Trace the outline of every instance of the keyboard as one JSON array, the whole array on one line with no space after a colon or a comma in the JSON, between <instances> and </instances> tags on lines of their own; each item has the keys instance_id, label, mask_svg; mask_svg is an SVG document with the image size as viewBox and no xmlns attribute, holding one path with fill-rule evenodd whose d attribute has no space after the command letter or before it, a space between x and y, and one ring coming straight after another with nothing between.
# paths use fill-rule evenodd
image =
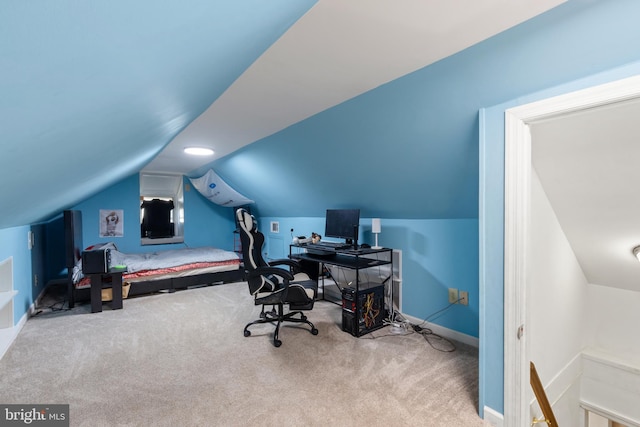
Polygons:
<instances>
[{"instance_id":1,"label":"keyboard","mask_svg":"<svg viewBox=\"0 0 640 427\"><path fill-rule=\"evenodd\" d=\"M320 242L313 244L308 245L319 249L323 249L323 248L335 250L344 249L348 249L352 247L353 246L345 243L335 242L324 242L320 241Z\"/></svg>"}]
</instances>

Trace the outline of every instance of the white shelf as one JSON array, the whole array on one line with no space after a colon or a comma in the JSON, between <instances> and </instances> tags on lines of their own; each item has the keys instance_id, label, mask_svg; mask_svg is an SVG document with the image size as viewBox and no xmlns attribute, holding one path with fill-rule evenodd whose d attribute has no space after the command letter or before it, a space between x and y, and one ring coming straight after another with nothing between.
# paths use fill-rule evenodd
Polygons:
<instances>
[{"instance_id":1,"label":"white shelf","mask_svg":"<svg viewBox=\"0 0 640 427\"><path fill-rule=\"evenodd\" d=\"M13 290L13 257L8 258L0 263L0 329L10 328L13 327L13 304L12 302L14 297L17 293L17 291Z\"/></svg>"},{"instance_id":2,"label":"white shelf","mask_svg":"<svg viewBox=\"0 0 640 427\"><path fill-rule=\"evenodd\" d=\"M14 297L18 292L14 290L8 291L0 292L0 330L13 327L13 304L12 302Z\"/></svg>"},{"instance_id":3,"label":"white shelf","mask_svg":"<svg viewBox=\"0 0 640 427\"><path fill-rule=\"evenodd\" d=\"M0 311L3 308L12 301L14 297L18 292L18 291L13 290L11 291L0 292Z\"/></svg>"}]
</instances>

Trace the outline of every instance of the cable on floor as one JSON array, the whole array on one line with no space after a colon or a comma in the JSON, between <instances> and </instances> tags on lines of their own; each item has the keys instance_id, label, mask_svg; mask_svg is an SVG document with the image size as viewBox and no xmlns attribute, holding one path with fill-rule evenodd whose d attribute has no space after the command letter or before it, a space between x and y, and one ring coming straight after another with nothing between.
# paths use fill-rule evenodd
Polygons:
<instances>
[{"instance_id":1,"label":"cable on floor","mask_svg":"<svg viewBox=\"0 0 640 427\"><path fill-rule=\"evenodd\" d=\"M455 344L447 338L435 333L429 328L425 326L429 321L438 317L458 302L459 300L439 310L426 317L420 324L414 324L405 319L400 312L396 312L393 321L385 321L385 324L391 326L391 333L376 336L370 333L370 339L375 339L390 336L406 336L415 333L422 335L429 345L437 351L446 352L454 352L456 348ZM433 344L438 342L438 345Z\"/></svg>"},{"instance_id":2,"label":"cable on floor","mask_svg":"<svg viewBox=\"0 0 640 427\"><path fill-rule=\"evenodd\" d=\"M66 306L67 300L65 299L62 301L60 301L47 306L36 307L35 311L32 315L32 318L46 312L51 312L68 311L71 309Z\"/></svg>"}]
</instances>

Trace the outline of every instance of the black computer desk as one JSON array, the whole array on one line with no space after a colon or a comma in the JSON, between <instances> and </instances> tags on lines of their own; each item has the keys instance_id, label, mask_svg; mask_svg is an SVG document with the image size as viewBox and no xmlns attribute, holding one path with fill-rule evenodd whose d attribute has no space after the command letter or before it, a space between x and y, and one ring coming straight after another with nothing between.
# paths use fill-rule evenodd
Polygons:
<instances>
[{"instance_id":1,"label":"black computer desk","mask_svg":"<svg viewBox=\"0 0 640 427\"><path fill-rule=\"evenodd\" d=\"M300 261L303 271L319 283L323 298L332 302L342 304L341 295L337 301L326 298L324 282L327 277L341 290L348 286L353 287L356 293L364 289L382 284L393 292L392 280L393 270L393 249L385 248L334 249L313 247L313 244L290 244L289 258ZM385 274L380 283L371 283L362 280L363 276L362 270L375 268L388 265L388 276L385 268ZM330 270L324 266L332 266L352 270L355 274L355 280L348 284L341 284L339 280L332 275ZM393 319L393 294L388 305L389 317Z\"/></svg>"}]
</instances>

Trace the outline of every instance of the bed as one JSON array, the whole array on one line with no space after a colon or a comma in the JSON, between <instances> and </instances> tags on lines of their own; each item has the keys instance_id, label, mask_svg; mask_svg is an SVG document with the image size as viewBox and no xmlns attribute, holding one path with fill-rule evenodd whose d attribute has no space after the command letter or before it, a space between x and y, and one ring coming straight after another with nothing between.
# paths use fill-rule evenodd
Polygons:
<instances>
[{"instance_id":1,"label":"bed","mask_svg":"<svg viewBox=\"0 0 640 427\"><path fill-rule=\"evenodd\" d=\"M187 248L168 251L151 252L147 254L125 254L118 251L115 244L107 242L106 247L112 250L112 265L131 264L131 268L123 276L123 281L130 283L129 296L165 291L172 292L179 289L185 289L191 286L242 281L244 277L240 259L236 253L213 248L205 248L195 249ZM90 300L90 286L88 278L83 276L81 269L81 254L86 249L82 241L82 212L75 210L65 210L64 215L64 227L66 252L65 259L68 272L67 279L68 308L73 308L76 301ZM149 264L152 259L167 264L158 266ZM205 253L215 254L213 259L202 259ZM199 257L194 259L182 258L193 255ZM178 257L182 257L180 261L176 261Z\"/></svg>"}]
</instances>

